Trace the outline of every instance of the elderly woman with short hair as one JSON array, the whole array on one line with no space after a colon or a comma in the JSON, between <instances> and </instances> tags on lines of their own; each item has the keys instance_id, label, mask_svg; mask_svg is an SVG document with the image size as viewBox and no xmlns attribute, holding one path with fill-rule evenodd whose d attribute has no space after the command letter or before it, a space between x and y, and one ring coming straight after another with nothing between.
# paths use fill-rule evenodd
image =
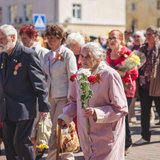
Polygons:
<instances>
[{"instance_id":1,"label":"elderly woman with short hair","mask_svg":"<svg viewBox=\"0 0 160 160\"><path fill-rule=\"evenodd\" d=\"M143 31L136 31L133 35L134 45L129 48L133 51L136 50L137 50L143 45L145 41L145 37Z\"/></svg>"},{"instance_id":2,"label":"elderly woman with short hair","mask_svg":"<svg viewBox=\"0 0 160 160\"><path fill-rule=\"evenodd\" d=\"M86 44L85 43L85 40L83 36L78 32L74 32L70 34L69 34L67 38L67 43L68 47L72 50L75 55L77 62L77 67L80 68L81 66L81 56L80 56L82 45Z\"/></svg>"},{"instance_id":3,"label":"elderly woman with short hair","mask_svg":"<svg viewBox=\"0 0 160 160\"><path fill-rule=\"evenodd\" d=\"M40 57L40 61L41 65L43 65L42 62L43 64L43 59L45 55L45 54L49 52L49 50L41 46L40 42L38 40L37 42L38 31L35 27L34 25L30 24L24 24L20 29L20 30L19 34L22 42L24 46L25 46L34 50L35 50L38 55L39 59Z\"/></svg>"},{"instance_id":4,"label":"elderly woman with short hair","mask_svg":"<svg viewBox=\"0 0 160 160\"><path fill-rule=\"evenodd\" d=\"M124 89L126 94L128 104L128 108L130 105L133 97L134 97L136 89L136 81L135 81L138 77L138 71L136 68L132 69L129 71L125 72L119 71L120 66L123 66L126 59L130 54L131 56L131 51L125 46L122 45L123 39L123 33L119 30L113 30L109 33L108 44L109 48L107 52L107 56L106 60L109 65L113 68L117 70L121 77L124 85ZM125 151L125 155L127 155L131 149L132 143L131 135L128 120L128 115L126 115L126 138Z\"/></svg>"},{"instance_id":5,"label":"elderly woman with short hair","mask_svg":"<svg viewBox=\"0 0 160 160\"><path fill-rule=\"evenodd\" d=\"M40 42L37 41L38 31L35 27L34 25L30 24L24 24L20 29L20 30L19 34L23 45L26 47L33 49L37 54L40 60L40 63L43 70L43 61L45 54L46 54L50 51L49 50L41 46ZM36 155L37 138L38 134L38 128L40 120L42 119L38 111L35 121L34 119L33 129L31 135L31 139L34 144L34 148L35 154ZM45 150L46 149L40 150L42 149L38 149L38 153L37 158L42 156ZM50 119L50 115L48 113L47 118L48 119ZM49 121L47 119L46 121L47 123ZM49 123L47 125L48 127Z\"/></svg>"},{"instance_id":6,"label":"elderly woman with short hair","mask_svg":"<svg viewBox=\"0 0 160 160\"><path fill-rule=\"evenodd\" d=\"M92 96L89 100L88 105L89 107L83 110L80 99L81 95L79 91L79 84L73 81L69 94L69 102L64 108L64 112L59 117L59 123L62 127L69 122L76 116L77 116L78 131L81 145L84 156L86 160L124 160L125 133L125 115L128 113L126 97L124 92L123 85L120 75L113 69L106 64L102 59L103 55L103 51L100 45L94 42L86 43L82 48L81 57L82 55L82 67L85 68L90 69L92 75L100 75L100 83L96 82L91 88L93 92ZM88 153L88 136L86 126L86 118L89 118L90 128L90 143L91 149Z\"/></svg>"}]
</instances>

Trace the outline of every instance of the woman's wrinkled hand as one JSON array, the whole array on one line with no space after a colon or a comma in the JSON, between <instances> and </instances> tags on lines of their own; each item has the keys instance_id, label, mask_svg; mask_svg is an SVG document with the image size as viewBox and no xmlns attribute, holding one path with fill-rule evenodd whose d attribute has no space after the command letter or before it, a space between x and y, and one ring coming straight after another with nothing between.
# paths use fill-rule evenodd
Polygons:
<instances>
[{"instance_id":1,"label":"woman's wrinkled hand","mask_svg":"<svg viewBox=\"0 0 160 160\"><path fill-rule=\"evenodd\" d=\"M67 125L64 120L60 119L58 119L57 122L61 129L62 128L66 128L67 126Z\"/></svg>"},{"instance_id":2,"label":"woman's wrinkled hand","mask_svg":"<svg viewBox=\"0 0 160 160\"><path fill-rule=\"evenodd\" d=\"M93 117L93 119L96 119L97 118L96 115L95 109L91 107L88 107L84 109L84 117L86 118Z\"/></svg>"}]
</instances>

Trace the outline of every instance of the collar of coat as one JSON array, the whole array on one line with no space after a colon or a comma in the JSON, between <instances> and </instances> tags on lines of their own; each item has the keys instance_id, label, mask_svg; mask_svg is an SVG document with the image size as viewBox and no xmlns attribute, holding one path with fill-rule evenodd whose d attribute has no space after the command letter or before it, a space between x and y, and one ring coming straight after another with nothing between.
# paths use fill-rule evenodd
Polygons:
<instances>
[{"instance_id":1,"label":"collar of coat","mask_svg":"<svg viewBox=\"0 0 160 160\"><path fill-rule=\"evenodd\" d=\"M106 66L106 63L103 61L101 61L97 68L93 71L92 75L102 74L103 73Z\"/></svg>"}]
</instances>

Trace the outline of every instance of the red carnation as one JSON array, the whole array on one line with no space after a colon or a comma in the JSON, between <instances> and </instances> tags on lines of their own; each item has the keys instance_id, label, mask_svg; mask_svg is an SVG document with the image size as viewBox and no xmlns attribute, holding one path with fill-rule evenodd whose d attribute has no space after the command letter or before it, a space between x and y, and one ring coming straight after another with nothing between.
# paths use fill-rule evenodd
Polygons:
<instances>
[{"instance_id":1,"label":"red carnation","mask_svg":"<svg viewBox=\"0 0 160 160\"><path fill-rule=\"evenodd\" d=\"M74 74L70 76L70 81L74 82L76 80L77 76L78 75Z\"/></svg>"},{"instance_id":2,"label":"red carnation","mask_svg":"<svg viewBox=\"0 0 160 160\"><path fill-rule=\"evenodd\" d=\"M95 80L95 76L92 76L92 75L88 77L88 81L91 83L95 83L96 79Z\"/></svg>"}]
</instances>

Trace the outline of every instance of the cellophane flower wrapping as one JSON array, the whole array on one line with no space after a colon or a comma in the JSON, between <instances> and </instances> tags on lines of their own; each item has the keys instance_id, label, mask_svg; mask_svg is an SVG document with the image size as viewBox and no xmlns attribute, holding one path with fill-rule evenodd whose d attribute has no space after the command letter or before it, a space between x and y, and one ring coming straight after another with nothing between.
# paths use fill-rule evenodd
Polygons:
<instances>
[{"instance_id":1,"label":"cellophane flower wrapping","mask_svg":"<svg viewBox=\"0 0 160 160\"><path fill-rule=\"evenodd\" d=\"M46 143L45 137L46 139L45 134L45 120L47 119L42 119L42 138L41 143L42 144L38 145L38 149L48 149L49 147Z\"/></svg>"},{"instance_id":2,"label":"cellophane flower wrapping","mask_svg":"<svg viewBox=\"0 0 160 160\"><path fill-rule=\"evenodd\" d=\"M143 65L146 61L146 57L144 53L137 50L135 50L132 52L140 58L140 65L139 63L138 68L142 67Z\"/></svg>"},{"instance_id":3,"label":"cellophane flower wrapping","mask_svg":"<svg viewBox=\"0 0 160 160\"><path fill-rule=\"evenodd\" d=\"M135 55L135 54L133 51L125 60L123 65L120 66L118 70L123 72L127 72L139 66L141 61L139 57L140 56Z\"/></svg>"}]
</instances>

